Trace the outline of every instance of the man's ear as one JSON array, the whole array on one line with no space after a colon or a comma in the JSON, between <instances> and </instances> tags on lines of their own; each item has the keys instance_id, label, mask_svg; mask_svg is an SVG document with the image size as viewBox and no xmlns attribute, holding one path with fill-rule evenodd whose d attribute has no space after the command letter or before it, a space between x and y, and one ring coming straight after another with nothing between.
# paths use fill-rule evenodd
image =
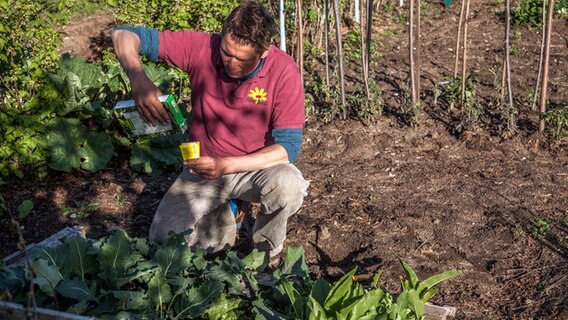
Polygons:
<instances>
[{"instance_id":1,"label":"man's ear","mask_svg":"<svg viewBox=\"0 0 568 320\"><path fill-rule=\"evenodd\" d=\"M266 49L261 56L262 59L266 58L268 54L270 49Z\"/></svg>"}]
</instances>

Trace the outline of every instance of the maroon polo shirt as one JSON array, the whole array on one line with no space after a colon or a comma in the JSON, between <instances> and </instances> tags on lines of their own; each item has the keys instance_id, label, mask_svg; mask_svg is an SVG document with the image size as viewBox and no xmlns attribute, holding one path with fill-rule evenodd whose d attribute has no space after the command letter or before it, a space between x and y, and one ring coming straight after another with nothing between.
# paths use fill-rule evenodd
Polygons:
<instances>
[{"instance_id":1,"label":"maroon polo shirt","mask_svg":"<svg viewBox=\"0 0 568 320\"><path fill-rule=\"evenodd\" d=\"M272 129L302 129L304 124L304 103L303 90L298 68L292 58L280 49L271 46L260 71L250 78L243 81L230 78L225 72L221 61L220 52L221 37L217 35L191 31L164 31L159 33L159 58L189 73L191 84L192 121L189 132L189 141L200 141L202 155L223 157L228 156L239 156L251 153L273 144Z\"/></svg>"}]
</instances>

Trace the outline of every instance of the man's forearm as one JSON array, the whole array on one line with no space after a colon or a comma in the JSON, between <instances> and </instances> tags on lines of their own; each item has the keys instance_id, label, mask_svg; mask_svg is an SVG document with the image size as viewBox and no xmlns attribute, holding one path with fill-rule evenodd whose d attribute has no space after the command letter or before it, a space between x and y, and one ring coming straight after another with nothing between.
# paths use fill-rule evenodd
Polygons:
<instances>
[{"instance_id":1,"label":"man's forearm","mask_svg":"<svg viewBox=\"0 0 568 320\"><path fill-rule=\"evenodd\" d=\"M280 145L274 144L247 155L236 157L227 157L223 159L226 163L226 174L233 173L260 170L279 164L289 163L286 150Z\"/></svg>"}]
</instances>

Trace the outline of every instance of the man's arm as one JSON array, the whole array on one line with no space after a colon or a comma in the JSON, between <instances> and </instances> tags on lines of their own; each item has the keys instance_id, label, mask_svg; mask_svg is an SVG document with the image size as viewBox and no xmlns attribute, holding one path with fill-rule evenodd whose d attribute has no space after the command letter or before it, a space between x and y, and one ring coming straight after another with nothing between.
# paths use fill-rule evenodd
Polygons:
<instances>
[{"instance_id":1,"label":"man's arm","mask_svg":"<svg viewBox=\"0 0 568 320\"><path fill-rule=\"evenodd\" d=\"M139 55L141 43L139 36L135 33L127 30L114 30L112 33L112 39L115 53L121 65L129 77L131 84L132 94L139 112L146 121L156 125L157 121L167 124L170 120L169 115L161 103L158 98L162 93L147 76L142 67Z\"/></svg>"},{"instance_id":2,"label":"man's arm","mask_svg":"<svg viewBox=\"0 0 568 320\"><path fill-rule=\"evenodd\" d=\"M268 146L248 155L221 158L217 157L202 157L198 159L186 161L185 163L188 168L197 174L209 179L216 179L225 174L229 174L233 173L260 170L279 164L289 163L288 159L288 155L284 147L278 144Z\"/></svg>"},{"instance_id":3,"label":"man's arm","mask_svg":"<svg viewBox=\"0 0 568 320\"><path fill-rule=\"evenodd\" d=\"M302 142L302 138L303 130L299 128L282 128L273 130L272 134L275 140L275 144L261 149L253 153L244 156L220 158L210 157L204 157L202 161L201 159L187 161L186 165L197 174L209 179L215 179L225 174L258 170L264 169L282 163L294 163L298 156Z\"/></svg>"}]
</instances>

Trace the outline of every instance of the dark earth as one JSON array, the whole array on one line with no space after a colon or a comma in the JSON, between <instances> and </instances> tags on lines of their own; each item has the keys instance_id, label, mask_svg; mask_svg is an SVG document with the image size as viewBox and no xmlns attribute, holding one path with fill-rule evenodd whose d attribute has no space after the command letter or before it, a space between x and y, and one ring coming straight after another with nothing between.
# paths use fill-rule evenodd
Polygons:
<instances>
[{"instance_id":1,"label":"dark earth","mask_svg":"<svg viewBox=\"0 0 568 320\"><path fill-rule=\"evenodd\" d=\"M422 278L454 268L461 270L464 275L440 285L440 291L432 303L457 307L457 319L568 319L568 140L556 141L538 132L538 115L530 109L529 93L534 87L537 78L541 34L538 28L513 26L511 43L517 48L512 57L513 90L516 104L520 106L516 133L503 138L494 102L501 77L504 27L502 6L493 1L484 0L471 3L468 37L468 73L477 80L477 93L486 109L476 126L463 131L447 107L433 102L434 86L453 74L455 42L460 7L456 4L450 9L431 3L423 9L422 40L422 100L424 111L417 125L410 126L401 111L408 85L407 35L403 25L381 16L376 31L381 55L372 71L383 92L385 111L375 124L365 125L355 119L323 123L312 114L308 115L303 148L297 165L312 184L302 209L289 222L287 246L304 246L308 264L315 277L323 276L334 281L357 265L359 274L370 274L384 269L382 284L393 293L400 291L399 276L403 274L398 258L408 262ZM126 156L118 154L104 171L96 173L77 171L69 173L52 172L44 179L9 180L0 189L8 206L14 210L22 200L33 199L34 211L20 224L26 243L36 243L66 226L79 225L86 227L88 238L98 238L105 235L109 227L121 226L133 237L146 237L158 202L179 173L173 172L153 178L129 170ZM111 14L104 12L73 22L64 28L62 52L70 52L95 61L109 44L106 34L115 23ZM568 102L568 25L566 19L556 19L552 38L549 91L550 106ZM17 251L17 233L6 215L0 218L0 257ZM96 210L83 219L63 217L63 207L74 206L74 200L84 205L97 203ZM347 66L355 77L357 65ZM391 18L400 13L395 8Z\"/></svg>"}]
</instances>

